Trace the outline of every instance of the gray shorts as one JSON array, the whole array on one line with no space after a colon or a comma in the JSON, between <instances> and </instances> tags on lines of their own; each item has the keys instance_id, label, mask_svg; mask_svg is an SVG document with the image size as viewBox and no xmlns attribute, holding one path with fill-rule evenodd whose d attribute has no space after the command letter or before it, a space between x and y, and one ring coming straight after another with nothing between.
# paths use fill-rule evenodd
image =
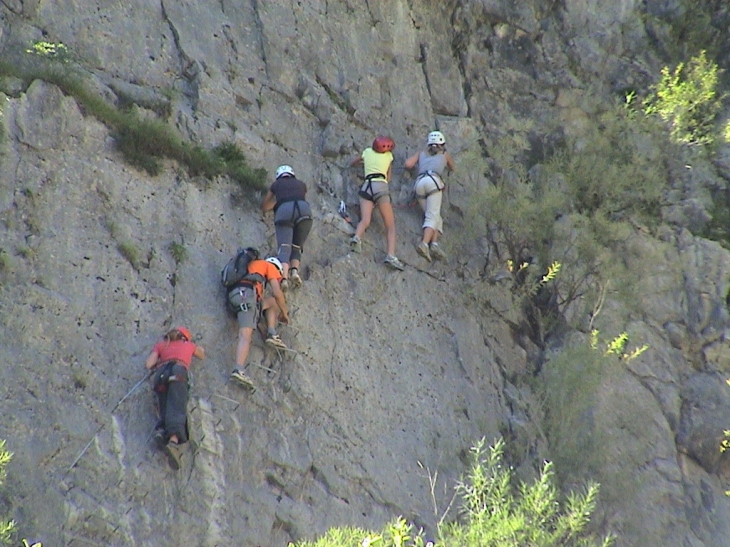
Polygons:
<instances>
[{"instance_id":1,"label":"gray shorts","mask_svg":"<svg viewBox=\"0 0 730 547\"><path fill-rule=\"evenodd\" d=\"M231 310L235 312L237 317L239 328L256 328L260 317L260 306L256 298L256 293L254 288L244 287L240 287L235 289L228 294L228 303Z\"/></svg>"},{"instance_id":2,"label":"gray shorts","mask_svg":"<svg viewBox=\"0 0 730 547\"><path fill-rule=\"evenodd\" d=\"M373 181L365 181L361 186L358 194L360 198L371 201L376 205L383 203L390 203L391 201L388 182L375 180Z\"/></svg>"}]
</instances>

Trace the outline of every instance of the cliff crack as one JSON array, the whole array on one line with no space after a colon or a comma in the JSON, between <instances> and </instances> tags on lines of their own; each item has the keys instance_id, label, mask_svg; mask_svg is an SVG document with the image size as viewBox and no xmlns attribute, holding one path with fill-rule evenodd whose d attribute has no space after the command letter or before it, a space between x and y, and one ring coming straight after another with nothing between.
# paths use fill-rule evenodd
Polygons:
<instances>
[{"instance_id":1,"label":"cliff crack","mask_svg":"<svg viewBox=\"0 0 730 547\"><path fill-rule=\"evenodd\" d=\"M258 0L253 0L252 5L257 32L259 44L261 59L263 63L265 72L267 79L271 79L268 70L268 66L265 43L264 25L259 12L259 4Z\"/></svg>"},{"instance_id":2,"label":"cliff crack","mask_svg":"<svg viewBox=\"0 0 730 547\"><path fill-rule=\"evenodd\" d=\"M161 0L161 10L163 18L167 23L172 34L176 50L177 50L181 66L181 77L184 83L182 91L185 96L190 100L190 107L193 112L197 110L199 99L200 75L201 70L198 62L190 57L185 51L181 43L179 31L169 16L166 9L164 0Z\"/></svg>"}]
</instances>

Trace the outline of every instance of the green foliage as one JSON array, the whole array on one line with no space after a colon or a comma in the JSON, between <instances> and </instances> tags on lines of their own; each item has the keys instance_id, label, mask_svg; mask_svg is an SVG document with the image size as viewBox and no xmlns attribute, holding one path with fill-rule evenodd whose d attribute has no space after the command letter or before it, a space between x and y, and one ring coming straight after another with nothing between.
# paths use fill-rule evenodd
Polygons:
<instances>
[{"instance_id":1,"label":"green foliage","mask_svg":"<svg viewBox=\"0 0 730 547\"><path fill-rule=\"evenodd\" d=\"M717 242L725 248L730 250L730 203L721 199L715 199L710 210L711 219L704 227L699 235L703 237Z\"/></svg>"},{"instance_id":2,"label":"green foliage","mask_svg":"<svg viewBox=\"0 0 730 547\"><path fill-rule=\"evenodd\" d=\"M140 252L132 242L126 241L117 245L117 248L120 253L132 266L135 270L139 270L140 258Z\"/></svg>"},{"instance_id":3,"label":"green foliage","mask_svg":"<svg viewBox=\"0 0 730 547\"><path fill-rule=\"evenodd\" d=\"M187 260L188 256L188 252L186 248L183 244L172 241L168 248L171 255L177 264L181 264Z\"/></svg>"},{"instance_id":4,"label":"green foliage","mask_svg":"<svg viewBox=\"0 0 730 547\"><path fill-rule=\"evenodd\" d=\"M33 248L26 245L23 245L16 248L17 253L27 259L33 258L36 254L36 252Z\"/></svg>"},{"instance_id":5,"label":"green foliage","mask_svg":"<svg viewBox=\"0 0 730 547\"><path fill-rule=\"evenodd\" d=\"M722 0L707 0L700 2L693 0L680 0L682 12L681 16L670 17L668 21L673 40L667 40L666 46L676 58L686 58L690 53L705 50L715 53L722 51L722 39L726 34L723 18L715 15L722 12Z\"/></svg>"},{"instance_id":6,"label":"green foliage","mask_svg":"<svg viewBox=\"0 0 730 547\"><path fill-rule=\"evenodd\" d=\"M12 459L13 453L7 450L5 440L0 440L0 484L1 486L7 476L7 466ZM15 522L11 520L12 521L0 521L0 543L6 545L10 543L12 534L15 530L16 526Z\"/></svg>"},{"instance_id":7,"label":"green foliage","mask_svg":"<svg viewBox=\"0 0 730 547\"><path fill-rule=\"evenodd\" d=\"M472 450L472 464L465 480L458 484L457 489L463 498L462 520L443 526L439 531L438 544L450 547L520 547L524 546L555 547L586 547L600 545L606 547L612 544L613 536L607 536L601 539L586 531L590 516L595 509L599 488L598 483L589 483L584 493L570 493L561 508L557 489L554 485L553 463L545 462L539 476L532 484L521 483L515 486L511 468L503 462L504 442L501 438L493 445L487 448L483 438Z\"/></svg>"},{"instance_id":8,"label":"green foliage","mask_svg":"<svg viewBox=\"0 0 730 547\"><path fill-rule=\"evenodd\" d=\"M537 345L544 346L546 339L564 324L563 317L586 317L607 289L609 279L617 280L616 290L620 289L625 300L631 301L632 284L621 258L626 251L625 243L637 224L651 226L657 223L668 177L664 167L668 141L654 138L650 121L632 107L630 95L623 103L617 102L595 117L582 133L568 140L543 164L534 166L528 175L516 161L498 148L489 154L500 162L490 169L494 179L472 200L468 225L484 229L469 237L483 237L486 233L497 247L500 260L507 264L514 295L518 296L511 314L523 314L526 321L513 320ZM548 283L536 284L556 264L561 265L560 273ZM485 166L470 168L485 172Z\"/></svg>"},{"instance_id":9,"label":"green foliage","mask_svg":"<svg viewBox=\"0 0 730 547\"><path fill-rule=\"evenodd\" d=\"M615 104L599 115L583 134L569 143L569 147L555 155L547 165L553 176L558 173L565 176L571 204L576 212L589 218L596 217L618 220L637 215L643 222L651 222L658 218L662 193L667 183L667 176L661 164L662 143L652 141L650 133L634 111L625 105L631 103L628 96L625 104Z\"/></svg>"},{"instance_id":10,"label":"green foliage","mask_svg":"<svg viewBox=\"0 0 730 547\"><path fill-rule=\"evenodd\" d=\"M730 449L730 430L723 430L723 438L720 445L720 452L723 453ZM730 489L724 492L726 496L730 496ZM730 379L727 379L726 382L730 386Z\"/></svg>"},{"instance_id":11,"label":"green foliage","mask_svg":"<svg viewBox=\"0 0 730 547\"><path fill-rule=\"evenodd\" d=\"M37 41L25 52L32 54L55 59L66 63L69 59L69 50L64 44L60 43L57 44L44 41Z\"/></svg>"},{"instance_id":12,"label":"green foliage","mask_svg":"<svg viewBox=\"0 0 730 547\"><path fill-rule=\"evenodd\" d=\"M597 396L602 383L613 373L620 363L624 364L636 358L649 348L645 345L627 351L628 336L625 332L609 340L600 340L598 331L593 329L588 342L565 346L543 365L538 386L546 411L544 424L553 457L558 469L565 473L594 475L603 467L602 432L596 427L593 413Z\"/></svg>"},{"instance_id":13,"label":"green foliage","mask_svg":"<svg viewBox=\"0 0 730 547\"><path fill-rule=\"evenodd\" d=\"M265 189L267 176L265 170L261 168L253 168L249 166L241 150L233 143L225 142L220 144L213 149L213 154L222 162L224 171L230 178L238 183L243 187L262 190Z\"/></svg>"},{"instance_id":14,"label":"green foliage","mask_svg":"<svg viewBox=\"0 0 730 547\"><path fill-rule=\"evenodd\" d=\"M12 259L9 253L0 247L0 272L2 272L10 270L12 266Z\"/></svg>"},{"instance_id":15,"label":"green foliage","mask_svg":"<svg viewBox=\"0 0 730 547\"><path fill-rule=\"evenodd\" d=\"M241 152L232 144L221 145L213 150L207 150L180 137L170 125L159 119L152 119L141 116L132 108L118 108L94 92L81 71L66 62L68 57L64 46L45 43L38 42L26 51L26 58L14 63L0 59L0 76L13 76L29 82L35 79L40 79L58 86L66 94L74 97L86 112L94 116L111 129L117 147L128 162L155 177L163 170L159 160L166 158L174 160L186 167L191 175L212 178L222 175L228 176L246 188L260 190L265 188L265 170L250 168Z\"/></svg>"},{"instance_id":16,"label":"green foliage","mask_svg":"<svg viewBox=\"0 0 730 547\"><path fill-rule=\"evenodd\" d=\"M381 532L375 532L353 527L338 527L332 528L315 541L303 541L290 544L290 547L424 547L424 540L421 532L414 532L412 525L406 522L403 518L399 517L386 525Z\"/></svg>"},{"instance_id":17,"label":"green foliage","mask_svg":"<svg viewBox=\"0 0 730 547\"><path fill-rule=\"evenodd\" d=\"M570 493L561 505L558 492L553 480L553 465L549 462L545 463L538 478L531 484L514 484L512 469L503 461L505 444L502 438L488 448L483 438L472 449L472 462L465 479L457 484L456 489L462 500L460 517L454 522L438 525L436 545L447 547L579 547L610 546L614 538L610 535L600 539L586 530L591 515L595 509L599 488L598 483L589 483L583 493ZM382 532L372 532L360 528L342 527L330 529L326 534L313 542L303 541L291 544L290 547L423 547L425 538L401 517L385 526Z\"/></svg>"},{"instance_id":18,"label":"green foliage","mask_svg":"<svg viewBox=\"0 0 730 547\"><path fill-rule=\"evenodd\" d=\"M699 55L690 59L689 63L679 63L672 72L667 66L662 69L660 82L655 86L655 93L647 99L645 110L647 114L660 116L663 120L669 123L671 137L678 142L692 144L711 144L715 139L715 123L716 117L721 108L721 97L718 97L716 89L718 82L718 65L707 59L706 52L702 51Z\"/></svg>"}]
</instances>

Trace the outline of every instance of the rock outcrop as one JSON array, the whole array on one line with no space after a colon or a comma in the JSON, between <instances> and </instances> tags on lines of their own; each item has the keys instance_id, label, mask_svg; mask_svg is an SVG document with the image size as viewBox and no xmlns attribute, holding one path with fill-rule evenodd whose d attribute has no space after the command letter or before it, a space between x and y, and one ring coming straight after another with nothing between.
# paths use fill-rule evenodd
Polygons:
<instances>
[{"instance_id":1,"label":"rock outcrop","mask_svg":"<svg viewBox=\"0 0 730 547\"><path fill-rule=\"evenodd\" d=\"M14 453L1 506L17 521L22 535L53 545L272 545L315 536L333 525L376 526L399 514L432 533L464 468L464 455L477 438L507 436L514 463L526 474L551 453L540 423L544 410L527 382L544 356L499 313L511 303L509 287L491 275L502 267L465 219L475 193L490 183L483 169L494 146L514 147L528 168L543 161L550 139L577 133L609 92L648 84L657 75L670 40L669 25L687 9L678 2L537 2L396 0L389 2L210 2L111 3L88 0L53 2L0 0L0 58L40 40L63 43L101 97L134 104L149 115L162 103L179 134L206 147L233 141L257 167L290 164L308 185L316 220L304 257L304 288L288 296L294 319L280 334L293 351L278 355L255 341L248 371L259 387L252 396L227 383L236 344L236 321L226 315L219 285L219 269L242 243L275 250L272 219L257 212L261 194L243 189L227 179L193 177L171 160L156 178L125 164L108 129L59 88L38 78L28 85L5 77L0 96L0 359L0 434ZM592 412L605 436L603 465L595 478L604 485L596 526L618 534L618 546L705 546L725 544L730 536L726 456L718 452L722 426L730 428L727 339L730 255L719 245L690 233L707 223L713 194L727 192L727 169L697 160L706 176L691 173L665 213L667 224L650 234L637 228L626 263L642 285L633 310L608 302L599 327L649 345L651 350L602 379ZM193 442L181 471L171 472L152 440L154 401L143 379L145 355L166 328L185 323L209 356L193 367L190 413ZM382 267L384 231L378 217L366 234L363 255L348 253L349 227L336 213L339 200L356 205L357 173L346 164L379 133L390 133L397 141L394 197L403 274ZM421 214L409 204L410 177L399 168L435 126L444 132L458 164L445 205L447 262L427 264L415 253ZM183 261L169 251L174 242L186 249ZM481 306L473 291L487 294L492 307ZM712 16L727 19L727 8L718 4Z\"/></svg>"}]
</instances>

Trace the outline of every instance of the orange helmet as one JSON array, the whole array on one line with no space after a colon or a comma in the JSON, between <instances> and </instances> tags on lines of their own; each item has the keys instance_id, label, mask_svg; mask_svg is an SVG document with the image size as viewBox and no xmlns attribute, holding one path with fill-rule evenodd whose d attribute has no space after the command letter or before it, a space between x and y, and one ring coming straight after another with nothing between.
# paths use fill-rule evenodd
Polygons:
<instances>
[{"instance_id":1,"label":"orange helmet","mask_svg":"<svg viewBox=\"0 0 730 547\"><path fill-rule=\"evenodd\" d=\"M192 337L190 331L186 328L182 326L178 326L175 330L176 330L184 337L186 341L192 341Z\"/></svg>"},{"instance_id":2,"label":"orange helmet","mask_svg":"<svg viewBox=\"0 0 730 547\"><path fill-rule=\"evenodd\" d=\"M395 146L393 139L387 136L379 136L373 141L372 148L375 152L382 153L393 150Z\"/></svg>"}]
</instances>

